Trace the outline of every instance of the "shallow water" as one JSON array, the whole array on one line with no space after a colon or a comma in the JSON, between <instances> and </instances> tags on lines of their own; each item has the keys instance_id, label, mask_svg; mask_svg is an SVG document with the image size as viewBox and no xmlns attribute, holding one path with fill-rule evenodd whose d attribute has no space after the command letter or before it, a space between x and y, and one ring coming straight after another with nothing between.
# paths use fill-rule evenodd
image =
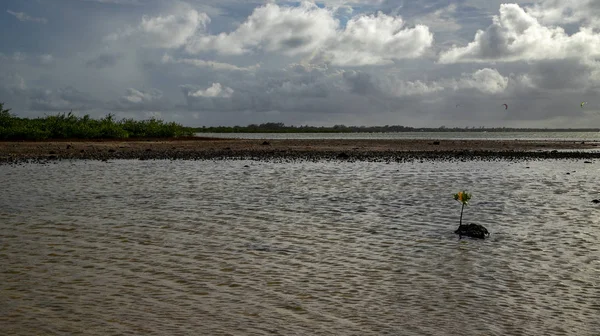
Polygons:
<instances>
[{"instance_id":1,"label":"shallow water","mask_svg":"<svg viewBox=\"0 0 600 336\"><path fill-rule=\"evenodd\" d=\"M228 138L255 139L340 139L348 140L353 139L389 140L400 139L441 139L464 140L537 140L578 141L600 141L600 132L479 132L475 131L473 132L390 132L358 133L196 133L197 136Z\"/></svg>"},{"instance_id":2,"label":"shallow water","mask_svg":"<svg viewBox=\"0 0 600 336\"><path fill-rule=\"evenodd\" d=\"M599 196L600 165L574 161L422 163L311 162L279 163L244 161L159 161L61 162L45 165L0 166L0 324L7 335L115 335L120 334L179 335L598 335L600 328L600 206L589 202ZM465 221L484 224L492 234L489 240L458 239L452 232L457 225L460 206L451 195L464 187L473 193L472 204L465 209Z\"/></svg>"}]
</instances>

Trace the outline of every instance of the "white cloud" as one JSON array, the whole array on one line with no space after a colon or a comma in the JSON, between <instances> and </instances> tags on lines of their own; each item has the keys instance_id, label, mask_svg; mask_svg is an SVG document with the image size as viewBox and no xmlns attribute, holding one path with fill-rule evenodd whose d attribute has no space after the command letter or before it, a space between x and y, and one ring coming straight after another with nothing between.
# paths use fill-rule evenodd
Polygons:
<instances>
[{"instance_id":1,"label":"white cloud","mask_svg":"<svg viewBox=\"0 0 600 336\"><path fill-rule=\"evenodd\" d=\"M206 61L201 59L181 58L180 59L174 58L169 55L165 54L161 59L161 63L166 64L172 63L173 64L185 64L200 68L210 68L215 70L234 71L253 71L259 68L260 64L255 65L247 67L239 67L232 64L214 61Z\"/></svg>"},{"instance_id":2,"label":"white cloud","mask_svg":"<svg viewBox=\"0 0 600 336\"><path fill-rule=\"evenodd\" d=\"M170 108L168 100L164 97L163 92L157 89L141 90L133 88L128 88L125 94L119 98L119 100L113 103L109 104L110 108L121 111L158 111Z\"/></svg>"},{"instance_id":3,"label":"white cloud","mask_svg":"<svg viewBox=\"0 0 600 336\"><path fill-rule=\"evenodd\" d=\"M106 36L106 40L110 41L125 40L140 44L147 47L164 48L177 48L182 46L199 30L204 30L211 19L204 13L200 13L186 5L179 5L174 8L173 13L162 16L153 17L143 16L141 22L135 27L128 27L123 31Z\"/></svg>"},{"instance_id":4,"label":"white cloud","mask_svg":"<svg viewBox=\"0 0 600 336\"><path fill-rule=\"evenodd\" d=\"M258 51L279 52L289 56L308 55L308 60L314 62L324 62L341 66L358 66L391 63L395 59L415 58L420 56L433 44L433 35L426 26L418 25L413 28L407 28L402 18L379 13L375 15L358 15L349 20L344 29L340 29L340 22L335 18L332 10L321 8L311 2L304 2L298 7L281 7L275 4L269 4L255 9L251 16L233 32L216 35L205 35L195 38L185 47L189 53L198 53L213 50L223 54L241 55Z\"/></svg>"},{"instance_id":5,"label":"white cloud","mask_svg":"<svg viewBox=\"0 0 600 336\"><path fill-rule=\"evenodd\" d=\"M158 90L153 90L148 92L140 91L132 88L128 88L126 95L122 96L122 100L128 103L136 104L144 102L150 102L154 100L160 99L163 93Z\"/></svg>"},{"instance_id":6,"label":"white cloud","mask_svg":"<svg viewBox=\"0 0 600 336\"><path fill-rule=\"evenodd\" d=\"M197 53L209 50L215 50L223 54L241 54L248 53L255 49L260 49L270 52L276 52L280 51L288 55L295 55L309 52L321 46L330 38L335 35L335 30L339 24L334 18L330 10L321 8L312 3L304 2L298 7L281 7L272 3L255 9L251 15L234 31L230 33L222 33L218 35L206 35L195 38L186 48L189 53Z\"/></svg>"},{"instance_id":7,"label":"white cloud","mask_svg":"<svg viewBox=\"0 0 600 336\"><path fill-rule=\"evenodd\" d=\"M529 14L522 8L515 4L503 4L500 8L500 15L493 18L493 23L484 31L479 30L476 34L473 42L464 47L454 47L440 54L439 62L444 63L479 62L502 61L506 62L515 61L525 61L577 57L586 58L600 56L600 34L595 33L591 28L581 28L578 33L568 36L562 27L544 27L537 19Z\"/></svg>"},{"instance_id":8,"label":"white cloud","mask_svg":"<svg viewBox=\"0 0 600 336\"><path fill-rule=\"evenodd\" d=\"M452 82L451 85L456 89L475 89L483 93L494 94L503 92L508 88L509 79L501 75L496 69L484 68L485 69L480 69L471 74L463 74L461 78Z\"/></svg>"},{"instance_id":9,"label":"white cloud","mask_svg":"<svg viewBox=\"0 0 600 336\"><path fill-rule=\"evenodd\" d=\"M219 83L213 83L212 86L204 90L200 89L193 91L186 92L189 97L197 97L218 98L229 98L234 94L234 90L228 87L224 87Z\"/></svg>"},{"instance_id":10,"label":"white cloud","mask_svg":"<svg viewBox=\"0 0 600 336\"><path fill-rule=\"evenodd\" d=\"M33 22L45 24L49 21L45 18L35 17L30 16L23 12L16 12L9 10L6 12L14 16L20 21L25 22L30 21L28 22Z\"/></svg>"},{"instance_id":11,"label":"white cloud","mask_svg":"<svg viewBox=\"0 0 600 336\"><path fill-rule=\"evenodd\" d=\"M531 15L539 19L541 23L548 24L581 23L590 26L600 28L600 22L598 19L600 16L600 2L596 0L542 0L527 8L527 12Z\"/></svg>"},{"instance_id":12,"label":"white cloud","mask_svg":"<svg viewBox=\"0 0 600 336\"><path fill-rule=\"evenodd\" d=\"M377 95L381 94L397 98L413 96L425 96L434 94L438 94L445 91L446 95L450 95L457 91L472 90L476 90L485 94L498 94L506 91L509 85L509 78L501 75L496 69L484 68L471 73L464 73L458 78L449 77L431 81L415 80L404 80L401 75L391 74L380 76L373 76L364 72L348 71L344 72L344 77L350 84L351 88L351 92L364 95Z\"/></svg>"},{"instance_id":13,"label":"white cloud","mask_svg":"<svg viewBox=\"0 0 600 336\"><path fill-rule=\"evenodd\" d=\"M354 66L388 64L399 59L416 58L422 55L433 44L433 35L425 25L418 25L414 28L406 28L402 18L389 16L380 12L375 15L361 15L353 18L347 22L346 28L325 44L311 60L317 60L340 66Z\"/></svg>"},{"instance_id":14,"label":"white cloud","mask_svg":"<svg viewBox=\"0 0 600 336\"><path fill-rule=\"evenodd\" d=\"M445 90L445 88L439 83L434 81L429 83L419 80L414 81L401 81L397 82L395 86L388 88L392 91L394 96L398 97L418 95L425 95Z\"/></svg>"},{"instance_id":15,"label":"white cloud","mask_svg":"<svg viewBox=\"0 0 600 336\"><path fill-rule=\"evenodd\" d=\"M600 49L597 44L600 0L542 0L515 0L522 5L500 5L501 0L467 0L449 3L445 0L410 1L328 0L300 4L296 1L187 0L188 4L154 0L98 0L94 3L72 0L56 3L59 12L82 15L86 25L67 31L57 30L61 22L37 10L28 14L44 15L49 19L48 30L58 32L49 39L45 30L33 29L20 40L9 41L0 57L0 99L18 115L39 116L50 111L65 112L85 109L85 113L101 115L111 112L142 119L161 110L161 117L189 124L243 124L276 121L299 124L369 123L374 124L499 126L519 125L522 120L530 120L530 125L544 127L544 120L563 118L566 124L575 125L582 112L593 111L600 116L596 99L600 93ZM36 42L38 52L12 53L23 43ZM98 44L97 38L111 33L112 43ZM69 41L72 53L65 53L59 41ZM584 110L578 107L581 100L590 101ZM66 10L78 1L77 13ZM478 28L483 30L474 42L473 36ZM507 111L502 106L503 102L511 105ZM459 46L448 50L453 43Z\"/></svg>"}]
</instances>

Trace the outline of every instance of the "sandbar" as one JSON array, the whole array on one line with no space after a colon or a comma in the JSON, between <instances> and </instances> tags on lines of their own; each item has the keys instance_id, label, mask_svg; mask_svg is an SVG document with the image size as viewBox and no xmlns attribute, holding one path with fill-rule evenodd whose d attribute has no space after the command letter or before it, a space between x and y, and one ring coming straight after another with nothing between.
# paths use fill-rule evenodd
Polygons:
<instances>
[{"instance_id":1,"label":"sandbar","mask_svg":"<svg viewBox=\"0 0 600 336\"><path fill-rule=\"evenodd\" d=\"M382 161L443 160L456 160L485 159L489 160L546 159L593 159L600 158L600 143L595 141L549 140L510 140L396 139L283 139L270 140L189 137L187 138L155 139L81 140L76 139L35 141L0 141L0 163L45 162L55 160L94 160L133 159L149 160L156 159L185 159L189 160L216 159L291 160L325 160Z\"/></svg>"}]
</instances>

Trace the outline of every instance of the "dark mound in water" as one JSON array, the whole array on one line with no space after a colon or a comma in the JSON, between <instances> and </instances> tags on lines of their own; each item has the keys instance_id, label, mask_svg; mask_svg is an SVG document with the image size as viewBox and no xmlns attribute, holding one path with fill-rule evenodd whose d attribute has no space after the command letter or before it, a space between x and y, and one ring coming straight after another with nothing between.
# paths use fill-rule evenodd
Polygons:
<instances>
[{"instance_id":1,"label":"dark mound in water","mask_svg":"<svg viewBox=\"0 0 600 336\"><path fill-rule=\"evenodd\" d=\"M475 238L485 239L485 237L490 235L488 231L484 226L477 224L469 223L471 224L460 225L456 231L455 232L457 235L458 233L460 237L465 236Z\"/></svg>"}]
</instances>

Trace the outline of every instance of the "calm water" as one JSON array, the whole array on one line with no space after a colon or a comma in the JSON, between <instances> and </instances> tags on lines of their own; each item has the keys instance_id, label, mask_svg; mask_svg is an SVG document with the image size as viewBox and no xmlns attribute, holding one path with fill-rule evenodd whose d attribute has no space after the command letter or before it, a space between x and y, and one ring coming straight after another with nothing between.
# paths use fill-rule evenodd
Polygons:
<instances>
[{"instance_id":1,"label":"calm water","mask_svg":"<svg viewBox=\"0 0 600 336\"><path fill-rule=\"evenodd\" d=\"M80 161L44 165L0 166L0 335L476 335L596 335L600 334L600 207L589 201L600 196L600 165L581 161L422 163L399 164L332 162L273 163L244 161L112 161L108 163ZM451 195L463 187L473 192L472 204L465 210L465 220L484 224L492 234L488 241L460 240L451 232L457 225L460 206Z\"/></svg>"},{"instance_id":2,"label":"calm water","mask_svg":"<svg viewBox=\"0 0 600 336\"><path fill-rule=\"evenodd\" d=\"M205 136L227 138L258 139L455 139L459 140L472 139L508 139L531 140L563 140L586 141L600 141L600 132L401 132L399 133L198 133L197 136Z\"/></svg>"}]
</instances>

